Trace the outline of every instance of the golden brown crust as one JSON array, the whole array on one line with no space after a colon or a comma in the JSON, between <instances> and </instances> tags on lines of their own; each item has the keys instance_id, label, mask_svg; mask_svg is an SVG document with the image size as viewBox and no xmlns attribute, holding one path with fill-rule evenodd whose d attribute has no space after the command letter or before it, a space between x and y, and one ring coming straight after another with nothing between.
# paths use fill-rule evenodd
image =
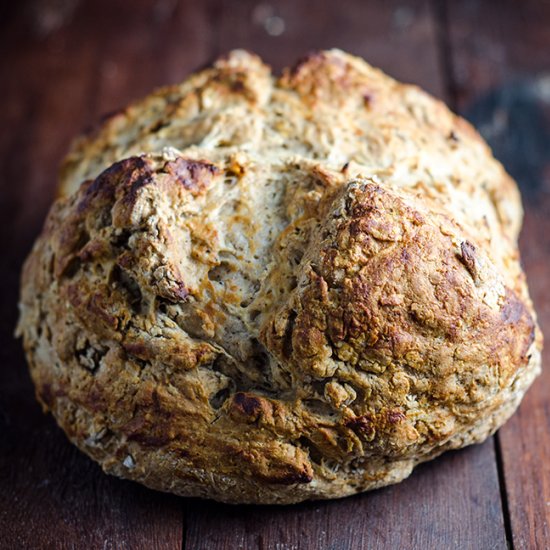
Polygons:
<instances>
[{"instance_id":1,"label":"golden brown crust","mask_svg":"<svg viewBox=\"0 0 550 550\"><path fill-rule=\"evenodd\" d=\"M110 472L163 490L233 502L296 502L306 499L338 497L401 481L416 464L452 448L482 441L510 416L539 369L542 340L519 264L516 240L522 218L518 190L472 127L415 87L401 85L357 59L336 50L310 55L276 81L257 57L237 51L179 85L164 89L112 116L74 145L63 166L60 195L23 270L20 329L39 400L55 417L72 441Z\"/></svg>"}]
</instances>

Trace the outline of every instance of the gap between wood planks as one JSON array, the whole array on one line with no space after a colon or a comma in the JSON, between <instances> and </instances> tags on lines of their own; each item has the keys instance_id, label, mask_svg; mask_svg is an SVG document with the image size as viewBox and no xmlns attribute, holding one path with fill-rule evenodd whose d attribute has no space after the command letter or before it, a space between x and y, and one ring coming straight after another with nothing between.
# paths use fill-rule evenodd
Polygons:
<instances>
[{"instance_id":1,"label":"gap between wood planks","mask_svg":"<svg viewBox=\"0 0 550 550\"><path fill-rule=\"evenodd\" d=\"M441 72L444 82L444 86L449 106L454 112L459 113L458 86L455 76L456 72L453 59L452 44L450 36L451 31L449 20L448 0L430 0L430 4L436 32L436 42ZM513 550L513 541L512 526L508 502L500 438L498 433L491 437L493 438L501 502L507 547Z\"/></svg>"}]
</instances>

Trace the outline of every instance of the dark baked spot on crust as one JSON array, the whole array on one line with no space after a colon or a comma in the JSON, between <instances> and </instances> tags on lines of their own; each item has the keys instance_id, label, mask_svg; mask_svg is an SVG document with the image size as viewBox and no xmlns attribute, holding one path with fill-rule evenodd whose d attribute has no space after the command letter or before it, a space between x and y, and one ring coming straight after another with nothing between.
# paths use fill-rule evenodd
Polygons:
<instances>
[{"instance_id":1,"label":"dark baked spot on crust","mask_svg":"<svg viewBox=\"0 0 550 550\"><path fill-rule=\"evenodd\" d=\"M125 203L130 204L135 200L138 189L143 187L152 183L152 168L150 162L143 156L139 157L131 157L115 163L100 174L86 190L76 209L76 214L82 214L90 210L93 204L94 210L106 203L114 203L115 197L123 195Z\"/></svg>"},{"instance_id":2,"label":"dark baked spot on crust","mask_svg":"<svg viewBox=\"0 0 550 550\"><path fill-rule=\"evenodd\" d=\"M371 107L373 103L374 97L373 93L368 92L364 92L363 95L363 99L365 107L369 108Z\"/></svg>"},{"instance_id":3,"label":"dark baked spot on crust","mask_svg":"<svg viewBox=\"0 0 550 550\"><path fill-rule=\"evenodd\" d=\"M176 160L167 162L164 168L165 172L175 177L176 181L193 194L198 194L210 185L214 177L220 175L221 171L217 166L205 161L200 161L190 160L179 157Z\"/></svg>"},{"instance_id":4,"label":"dark baked spot on crust","mask_svg":"<svg viewBox=\"0 0 550 550\"><path fill-rule=\"evenodd\" d=\"M369 437L373 437L375 433L375 422L372 415L366 414L347 420L345 424L347 427L357 431Z\"/></svg>"},{"instance_id":5,"label":"dark baked spot on crust","mask_svg":"<svg viewBox=\"0 0 550 550\"><path fill-rule=\"evenodd\" d=\"M126 352L138 358L146 360L151 359L150 349L144 342L140 341L133 341L129 342L123 342L123 347Z\"/></svg>"},{"instance_id":6,"label":"dark baked spot on crust","mask_svg":"<svg viewBox=\"0 0 550 550\"><path fill-rule=\"evenodd\" d=\"M529 324L534 328L534 323L524 303L518 299L518 298L512 291L507 291L506 299L501 310L501 317L502 321L508 324L517 325L520 321L524 321L528 319Z\"/></svg>"},{"instance_id":7,"label":"dark baked spot on crust","mask_svg":"<svg viewBox=\"0 0 550 550\"><path fill-rule=\"evenodd\" d=\"M232 398L230 406L230 415L236 419L242 419L248 422L254 422L263 417L270 417L272 413L272 408L269 402L266 398L255 395L251 393L243 392L237 392Z\"/></svg>"},{"instance_id":8,"label":"dark baked spot on crust","mask_svg":"<svg viewBox=\"0 0 550 550\"><path fill-rule=\"evenodd\" d=\"M529 359L528 352L535 340L536 336L536 324L532 316L525 303L519 299L517 295L511 291L507 290L504 304L501 310L501 319L507 328L512 331L513 337L508 336L505 332L502 338L502 344L506 347L513 349L515 346L516 364L522 366L528 363Z\"/></svg>"},{"instance_id":9,"label":"dark baked spot on crust","mask_svg":"<svg viewBox=\"0 0 550 550\"><path fill-rule=\"evenodd\" d=\"M402 421L406 418L405 414L401 411L397 410L388 410L386 414L387 415L387 419L390 424L396 424Z\"/></svg>"},{"instance_id":10,"label":"dark baked spot on crust","mask_svg":"<svg viewBox=\"0 0 550 550\"><path fill-rule=\"evenodd\" d=\"M262 404L260 400L256 397L242 392L235 393L233 400L233 404L235 408L240 410L246 415L251 416L258 415L262 410Z\"/></svg>"},{"instance_id":11,"label":"dark baked spot on crust","mask_svg":"<svg viewBox=\"0 0 550 550\"><path fill-rule=\"evenodd\" d=\"M465 240L466 241L461 242L461 253L459 256L459 258L466 268L470 273L475 282L478 280L478 276L476 266L476 248L469 241Z\"/></svg>"},{"instance_id":12,"label":"dark baked spot on crust","mask_svg":"<svg viewBox=\"0 0 550 550\"><path fill-rule=\"evenodd\" d=\"M137 415L130 421L123 426L122 431L126 436L128 441L132 441L144 446L154 448L159 448L165 446L174 439L175 434L171 433L165 418L161 421L157 421L153 424L147 418L147 413L142 413Z\"/></svg>"},{"instance_id":13,"label":"dark baked spot on crust","mask_svg":"<svg viewBox=\"0 0 550 550\"><path fill-rule=\"evenodd\" d=\"M451 130L447 136L448 140L456 144L460 142L460 139L458 135L455 131L456 130Z\"/></svg>"}]
</instances>

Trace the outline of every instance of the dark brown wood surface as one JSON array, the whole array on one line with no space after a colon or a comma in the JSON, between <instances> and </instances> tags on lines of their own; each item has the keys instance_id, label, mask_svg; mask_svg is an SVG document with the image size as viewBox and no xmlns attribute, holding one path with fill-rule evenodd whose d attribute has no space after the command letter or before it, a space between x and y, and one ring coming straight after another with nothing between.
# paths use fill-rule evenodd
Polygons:
<instances>
[{"instance_id":1,"label":"dark brown wood surface","mask_svg":"<svg viewBox=\"0 0 550 550\"><path fill-rule=\"evenodd\" d=\"M477 125L493 147L495 153L517 180L522 190L526 215L520 245L532 297L536 306L543 332L550 338L550 13L550 2L518 2L507 0L497 3L468 1L449 3L448 18L453 80L449 84L460 111ZM543 354L543 373L527 394L519 410L496 436L511 541L515 549L550 548L550 368L550 346L548 342Z\"/></svg>"},{"instance_id":2,"label":"dark brown wood surface","mask_svg":"<svg viewBox=\"0 0 550 550\"><path fill-rule=\"evenodd\" d=\"M550 334L550 118L550 3L543 1L336 0L323 2L284 0L279 2L150 0L31 0L0 3L0 282L0 548L29 548L348 549L451 549L550 548L550 375L548 370L539 378L510 422L485 444L449 454L421 467L405 482L382 490L334 502L308 503L291 507L234 507L160 494L108 476L69 444L51 418L43 415L36 403L19 342L13 339L20 266L40 228L54 193L57 166L72 136L101 116L163 84L174 82L233 47L246 47L260 54L277 70L312 49L339 47L362 56L397 78L421 85L473 120L493 145L498 156L518 180L525 197L526 220L521 243L524 263L543 329Z\"/></svg>"}]
</instances>

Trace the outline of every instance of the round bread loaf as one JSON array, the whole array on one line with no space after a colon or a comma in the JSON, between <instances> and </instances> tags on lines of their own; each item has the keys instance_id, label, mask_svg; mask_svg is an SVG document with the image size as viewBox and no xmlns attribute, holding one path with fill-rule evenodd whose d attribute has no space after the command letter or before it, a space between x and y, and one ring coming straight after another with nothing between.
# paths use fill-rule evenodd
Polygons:
<instances>
[{"instance_id":1,"label":"round bread loaf","mask_svg":"<svg viewBox=\"0 0 550 550\"><path fill-rule=\"evenodd\" d=\"M400 84L359 59L335 50L311 55L276 79L257 56L238 50L176 86L165 88L104 120L97 129L76 141L61 170L60 198L56 201L23 270L19 326L38 398L74 443L102 466L105 471L165 491L235 503L286 503L344 496L397 482L408 476L414 466L445 451L485 440L512 414L540 368L541 336L519 262L517 239L522 213L518 189L472 126L415 86Z\"/></svg>"}]
</instances>

